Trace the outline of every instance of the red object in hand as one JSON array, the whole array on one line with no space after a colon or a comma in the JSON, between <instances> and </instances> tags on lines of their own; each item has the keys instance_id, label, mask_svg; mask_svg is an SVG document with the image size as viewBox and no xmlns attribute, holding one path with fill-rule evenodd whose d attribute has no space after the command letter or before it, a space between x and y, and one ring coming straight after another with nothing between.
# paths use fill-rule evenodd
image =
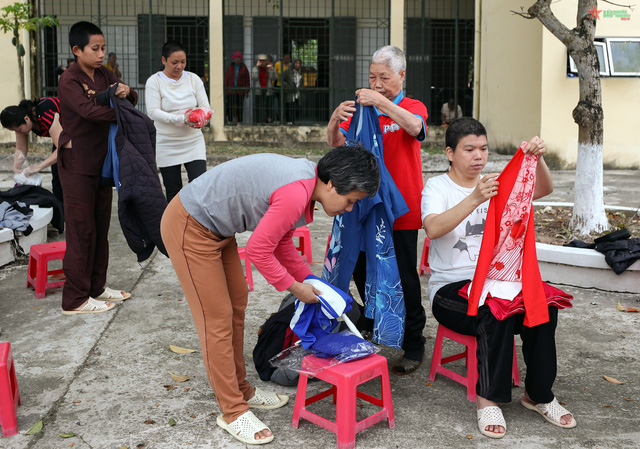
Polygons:
<instances>
[{"instance_id":1,"label":"red object in hand","mask_svg":"<svg viewBox=\"0 0 640 449\"><path fill-rule=\"evenodd\" d=\"M201 128L207 124L208 124L213 112L212 110L206 109L197 108L195 109L190 109L185 112L186 120L189 125L199 128Z\"/></svg>"}]
</instances>

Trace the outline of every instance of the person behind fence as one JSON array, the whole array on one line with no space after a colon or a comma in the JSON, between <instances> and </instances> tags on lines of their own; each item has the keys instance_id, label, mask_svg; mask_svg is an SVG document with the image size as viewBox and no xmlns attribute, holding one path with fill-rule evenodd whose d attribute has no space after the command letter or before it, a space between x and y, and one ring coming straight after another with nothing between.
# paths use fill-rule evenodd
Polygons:
<instances>
[{"instance_id":1,"label":"person behind fence","mask_svg":"<svg viewBox=\"0 0 640 449\"><path fill-rule=\"evenodd\" d=\"M59 120L60 108L60 102L57 97L39 98L37 101L23 100L16 106L7 106L0 114L0 120L4 128L14 131L16 139L16 148L14 153L13 174L23 174L28 177L33 174L38 173L45 168L51 167L52 177L52 188L54 196L63 204L63 195L58 174L57 159L58 152L55 143L52 147L52 154L39 163L24 167L24 163L27 159L29 147L28 142L29 131L40 137L51 137L50 130L57 134L61 132Z\"/></svg>"},{"instance_id":2,"label":"person behind fence","mask_svg":"<svg viewBox=\"0 0 640 449\"><path fill-rule=\"evenodd\" d=\"M118 83L115 94L119 98L126 99L134 105L137 101L137 93L132 90L103 65L105 54L105 40L100 28L89 22L81 21L71 26L69 33L69 44L77 61L60 76L58 92L60 103L62 132L59 137L58 166L63 191L66 228L66 251L63 268L66 278L62 293L62 313L66 315L106 312L116 306L113 302L128 299L131 295L123 291L111 289L105 286L109 259L108 231L111 217L112 187L101 183L101 174L108 147L109 124L117 119L111 107L96 103L96 96Z\"/></svg>"},{"instance_id":3,"label":"person behind fence","mask_svg":"<svg viewBox=\"0 0 640 449\"><path fill-rule=\"evenodd\" d=\"M484 126L475 119L467 117L453 120L446 132L446 153L451 165L449 172L428 180L422 194L422 217L427 236L431 239L429 257L430 268L429 293L433 315L440 324L458 333L476 336L477 348L478 369L477 396L476 404L478 425L481 433L492 438L503 438L507 427L498 402L510 402L514 334L519 333L523 341L522 350L527 368L524 397L520 401L525 408L536 411L554 425L565 428L575 427L576 422L572 415L559 404L552 391L557 369L555 337L558 308L570 307L571 296L541 281L535 255L535 239L531 214L531 200L550 194L553 189L551 175L543 157L546 152L545 142L537 136L524 144L500 175L496 173L480 175L488 159L487 135ZM522 214L525 218L507 218L514 214Z\"/></svg>"},{"instance_id":4,"label":"person behind fence","mask_svg":"<svg viewBox=\"0 0 640 449\"><path fill-rule=\"evenodd\" d=\"M273 64L269 62L266 54L259 54L257 63L252 69L252 74L254 98L254 121L258 124L272 123L273 103L273 84L277 78L277 73L273 67Z\"/></svg>"},{"instance_id":5,"label":"person behind fence","mask_svg":"<svg viewBox=\"0 0 640 449\"><path fill-rule=\"evenodd\" d=\"M162 62L164 69L152 75L147 79L145 87L145 97L148 116L153 120L157 130L156 161L161 173L168 202L174 197L183 186L181 168L184 164L190 183L206 171L206 147L203 132L198 126L185 122L185 111L195 108L211 109L204 85L200 77L194 73L185 70L187 59L185 49L179 42L169 41L162 46Z\"/></svg>"},{"instance_id":6,"label":"person behind fence","mask_svg":"<svg viewBox=\"0 0 640 449\"><path fill-rule=\"evenodd\" d=\"M226 120L228 125L237 125L243 122L244 102L248 96L250 85L250 77L248 69L242 59L242 55L238 50L232 54L232 63L226 68L225 77Z\"/></svg>"},{"instance_id":7,"label":"person behind fence","mask_svg":"<svg viewBox=\"0 0 640 449\"><path fill-rule=\"evenodd\" d=\"M217 417L217 424L245 444L264 444L274 439L271 430L248 409L273 409L286 405L289 397L252 387L246 378L243 343L245 310L248 299L248 289L238 252L235 234L253 230L246 245L246 254L264 278L279 291L287 290L304 303L315 303L322 292L302 281L312 273L296 249L292 239L294 229L312 221L315 202L319 202L330 217L352 210L355 202L377 191L380 180L377 162L372 154L361 148L341 148L332 150L320 159L317 165L306 159L294 159L274 154L260 154L241 157L214 167L179 192L166 209L161 222L162 237L192 313L200 341L207 374L222 413Z\"/></svg>"},{"instance_id":8,"label":"person behind fence","mask_svg":"<svg viewBox=\"0 0 640 449\"><path fill-rule=\"evenodd\" d=\"M116 53L112 52L108 54L108 58L106 63L104 65L106 68L113 72L116 77L121 79L122 78L122 74L119 68L119 64L117 61L117 57Z\"/></svg>"},{"instance_id":9,"label":"person behind fence","mask_svg":"<svg viewBox=\"0 0 640 449\"><path fill-rule=\"evenodd\" d=\"M282 76L282 84L285 89L285 121L288 123L295 123L298 119L300 93L300 89L303 85L303 78L301 68L302 68L300 59L296 59L290 67L286 70Z\"/></svg>"},{"instance_id":10,"label":"person behind fence","mask_svg":"<svg viewBox=\"0 0 640 449\"><path fill-rule=\"evenodd\" d=\"M394 220L393 239L406 309L406 318L403 348L406 353L392 366L392 373L403 375L413 373L423 361L425 339L422 333L427 319L421 301L421 290L419 277L416 269L417 261L418 230L422 227L420 217L420 194L423 184L420 143L426 136L427 109L422 102L405 97L402 88L406 73L406 60L403 52L395 46L386 46L377 50L372 57L369 66L369 89L360 89L355 92L359 105L374 106L378 114L383 138L384 162L390 174L411 211ZM330 146L343 145L355 108L353 99L342 103L333 111L327 130L327 140ZM365 301L366 256L361 252L353 274L361 298ZM361 319L358 325L362 330L370 333L373 328L373 319Z\"/></svg>"},{"instance_id":11,"label":"person behind fence","mask_svg":"<svg viewBox=\"0 0 640 449\"><path fill-rule=\"evenodd\" d=\"M448 125L455 119L463 116L462 108L458 104L456 108L456 104L455 101L452 97L447 103L444 103L441 109L441 117L442 125Z\"/></svg>"}]
</instances>

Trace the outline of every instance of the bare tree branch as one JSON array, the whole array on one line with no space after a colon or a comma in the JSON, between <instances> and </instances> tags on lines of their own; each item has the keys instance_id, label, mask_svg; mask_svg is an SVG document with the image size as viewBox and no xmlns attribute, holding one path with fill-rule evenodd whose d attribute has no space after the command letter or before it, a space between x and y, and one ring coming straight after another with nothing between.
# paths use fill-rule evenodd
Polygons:
<instances>
[{"instance_id":1,"label":"bare tree branch","mask_svg":"<svg viewBox=\"0 0 640 449\"><path fill-rule=\"evenodd\" d=\"M636 6L635 4L631 5L627 5L621 4L616 3L609 0L600 0L603 1L605 3L607 3L616 6L627 8L633 11L635 6Z\"/></svg>"},{"instance_id":2,"label":"bare tree branch","mask_svg":"<svg viewBox=\"0 0 640 449\"><path fill-rule=\"evenodd\" d=\"M511 10L511 12L515 15L517 15L526 19L536 19L537 17L527 12L524 12L524 7L521 7L521 12Z\"/></svg>"},{"instance_id":3,"label":"bare tree branch","mask_svg":"<svg viewBox=\"0 0 640 449\"><path fill-rule=\"evenodd\" d=\"M556 17L550 9L551 0L537 0L528 10L528 14L536 18L557 38L568 48L570 48L572 43L575 42L575 34L560 21Z\"/></svg>"}]
</instances>

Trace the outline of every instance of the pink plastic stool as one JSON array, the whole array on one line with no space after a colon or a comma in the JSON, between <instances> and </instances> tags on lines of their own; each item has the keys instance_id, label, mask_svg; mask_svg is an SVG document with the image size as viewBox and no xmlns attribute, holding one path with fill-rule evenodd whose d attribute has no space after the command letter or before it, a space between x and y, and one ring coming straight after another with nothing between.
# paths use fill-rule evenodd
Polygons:
<instances>
[{"instance_id":1,"label":"pink plastic stool","mask_svg":"<svg viewBox=\"0 0 640 449\"><path fill-rule=\"evenodd\" d=\"M463 335L451 330L440 324L439 323L429 376L429 380L434 382L437 372L467 387L467 399L471 401L476 401L476 386L478 378L477 361L476 350L477 352L477 342L475 336ZM442 349L443 337L446 337L461 344L465 345L465 351L448 357L442 358ZM466 377L448 369L443 366L444 364L464 358L467 370ZM515 386L520 386L520 380L516 355L515 340L514 343L514 349L512 371L512 377Z\"/></svg>"},{"instance_id":2,"label":"pink plastic stool","mask_svg":"<svg viewBox=\"0 0 640 449\"><path fill-rule=\"evenodd\" d=\"M297 237L299 238L298 245L296 245L296 249L300 252L303 257L306 257L307 263L312 263L312 247L311 242L310 231L307 226L302 226L295 229L293 235L294 238Z\"/></svg>"},{"instance_id":3,"label":"pink plastic stool","mask_svg":"<svg viewBox=\"0 0 640 449\"><path fill-rule=\"evenodd\" d=\"M46 289L64 286L64 279L59 281L49 282L48 276L63 273L63 269L48 270L48 261L59 260L64 259L66 248L66 241L55 242L32 245L30 249L28 266L27 281L27 287L33 286L35 290L35 298L44 298L46 295Z\"/></svg>"},{"instance_id":4,"label":"pink plastic stool","mask_svg":"<svg viewBox=\"0 0 640 449\"><path fill-rule=\"evenodd\" d=\"M355 434L385 419L388 420L389 428L393 428L395 423L387 362L386 358L375 353L362 359L331 366L319 372L316 377L332 385L329 389L306 399L308 375L300 373L292 421L292 426L297 429L301 417L336 434L338 449L350 449L355 448ZM329 396L333 396L333 402L336 406L336 422L330 421L307 410L307 406ZM360 421L356 421L356 401L358 397L383 409ZM358 391L357 386L377 377L381 379L381 399ZM325 367L329 365L329 360L310 355L303 358L302 369L306 366Z\"/></svg>"},{"instance_id":5,"label":"pink plastic stool","mask_svg":"<svg viewBox=\"0 0 640 449\"><path fill-rule=\"evenodd\" d=\"M2 428L3 437L11 436L18 433L17 415L17 406L21 404L14 364L10 343L3 341L0 345L0 424Z\"/></svg>"},{"instance_id":6,"label":"pink plastic stool","mask_svg":"<svg viewBox=\"0 0 640 449\"><path fill-rule=\"evenodd\" d=\"M244 260L245 268L245 279L248 285L249 291L254 291L253 279L252 274L251 263L247 255L244 247L237 247L240 260Z\"/></svg>"},{"instance_id":7,"label":"pink plastic stool","mask_svg":"<svg viewBox=\"0 0 640 449\"><path fill-rule=\"evenodd\" d=\"M419 276L426 272L427 273L431 272L428 261L429 250L430 246L430 239L427 237L425 237L421 259L419 269Z\"/></svg>"}]
</instances>

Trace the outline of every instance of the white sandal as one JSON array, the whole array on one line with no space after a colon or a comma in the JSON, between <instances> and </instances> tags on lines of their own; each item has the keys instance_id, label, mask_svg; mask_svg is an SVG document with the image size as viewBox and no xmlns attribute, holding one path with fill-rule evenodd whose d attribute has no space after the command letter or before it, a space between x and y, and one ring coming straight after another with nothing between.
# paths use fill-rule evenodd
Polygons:
<instances>
[{"instance_id":1,"label":"white sandal","mask_svg":"<svg viewBox=\"0 0 640 449\"><path fill-rule=\"evenodd\" d=\"M279 394L274 392L267 392L255 387L255 393L253 397L247 401L249 407L259 409L264 409L269 410L279 408L287 404L289 400L288 396Z\"/></svg>"},{"instance_id":2,"label":"white sandal","mask_svg":"<svg viewBox=\"0 0 640 449\"><path fill-rule=\"evenodd\" d=\"M496 406L487 406L487 407L477 410L477 415L478 427L481 433L486 436L492 438L499 439L505 437L507 426L500 407ZM501 433L486 430L486 427L491 425L504 427L505 431Z\"/></svg>"},{"instance_id":3,"label":"white sandal","mask_svg":"<svg viewBox=\"0 0 640 449\"><path fill-rule=\"evenodd\" d=\"M94 299L102 300L119 301L123 301L130 298L131 294L124 291L120 291L112 289L106 286L103 293L96 297Z\"/></svg>"},{"instance_id":4,"label":"white sandal","mask_svg":"<svg viewBox=\"0 0 640 449\"><path fill-rule=\"evenodd\" d=\"M86 303L80 309L70 310L62 310L63 315L87 314L96 313L100 313L105 312L114 308L115 304L107 302L98 301L90 297Z\"/></svg>"},{"instance_id":5,"label":"white sandal","mask_svg":"<svg viewBox=\"0 0 640 449\"><path fill-rule=\"evenodd\" d=\"M561 428L573 428L578 424L571 413L561 405L555 396L551 403L542 403L534 404L530 402L523 397L519 402L527 409L535 411L544 417L549 422ZM567 424L562 424L560 420L561 417L568 414L571 415L571 421Z\"/></svg>"},{"instance_id":6,"label":"white sandal","mask_svg":"<svg viewBox=\"0 0 640 449\"><path fill-rule=\"evenodd\" d=\"M258 419L250 410L241 415L234 421L232 423L228 423L223 419L222 415L219 415L216 420L218 426L225 430L238 440L245 444L253 444L255 445L270 443L274 438L273 434L270 436L263 439L256 439L255 434L263 430L270 430L267 426Z\"/></svg>"}]
</instances>

